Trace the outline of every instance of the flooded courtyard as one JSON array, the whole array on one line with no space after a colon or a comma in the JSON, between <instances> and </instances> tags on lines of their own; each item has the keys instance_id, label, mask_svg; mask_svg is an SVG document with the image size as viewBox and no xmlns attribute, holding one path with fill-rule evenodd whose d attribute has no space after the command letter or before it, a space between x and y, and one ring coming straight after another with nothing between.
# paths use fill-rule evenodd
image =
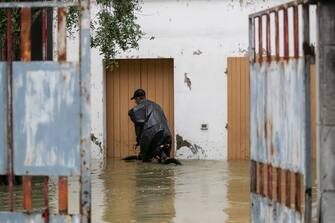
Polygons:
<instances>
[{"instance_id":1,"label":"flooded courtyard","mask_svg":"<svg viewBox=\"0 0 335 223\"><path fill-rule=\"evenodd\" d=\"M183 166L149 164L136 162L125 163L125 162L116 161L110 163L103 172L97 175L97 181L93 182L93 196L100 197L101 201L94 199L93 210L102 208L100 213L93 213L94 222L249 222L248 167L248 162L198 161L185 161ZM105 191L104 196L100 196L101 191Z\"/></svg>"},{"instance_id":2,"label":"flooded courtyard","mask_svg":"<svg viewBox=\"0 0 335 223\"><path fill-rule=\"evenodd\" d=\"M151 222L155 223L172 222L180 223L195 222L216 222L237 223L250 222L249 203L249 161L203 161L195 160L183 161L183 166L167 165L160 165L155 163L127 162L116 160L110 160L105 164L94 162L92 170L92 222L102 223L117 222ZM79 184L77 178L70 178L69 189L69 213L76 213L79 209ZM42 180L37 178L33 182L34 207L37 211L43 207ZM49 200L51 213L57 210L57 180L51 178L49 188ZM7 210L6 186L0 186L0 210ZM16 186L15 190L17 210L20 210L22 199L22 186Z\"/></svg>"}]
</instances>

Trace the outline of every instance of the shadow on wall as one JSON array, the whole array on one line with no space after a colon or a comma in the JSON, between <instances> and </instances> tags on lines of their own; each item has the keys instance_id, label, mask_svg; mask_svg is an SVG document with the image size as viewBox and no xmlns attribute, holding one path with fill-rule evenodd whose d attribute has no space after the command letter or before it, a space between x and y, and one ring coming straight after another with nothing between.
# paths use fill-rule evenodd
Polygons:
<instances>
[{"instance_id":1,"label":"shadow on wall","mask_svg":"<svg viewBox=\"0 0 335 223\"><path fill-rule=\"evenodd\" d=\"M177 147L176 154L177 158L182 159L198 159L203 158L208 156L205 154L205 150L200 146L196 144L192 144L188 141L183 139L183 137L177 134L176 137L176 141Z\"/></svg>"}]
</instances>

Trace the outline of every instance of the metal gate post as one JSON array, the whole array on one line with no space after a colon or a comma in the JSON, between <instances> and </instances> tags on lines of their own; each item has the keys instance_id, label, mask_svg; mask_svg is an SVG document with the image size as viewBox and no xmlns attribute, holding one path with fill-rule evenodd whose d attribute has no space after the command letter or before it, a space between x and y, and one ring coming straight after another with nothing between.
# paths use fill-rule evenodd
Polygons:
<instances>
[{"instance_id":1,"label":"metal gate post","mask_svg":"<svg viewBox=\"0 0 335 223\"><path fill-rule=\"evenodd\" d=\"M80 137L81 137L80 145L81 153L81 191L80 198L82 223L91 223L91 183L90 179L91 171L91 154L90 145L91 147L90 132L91 128L90 123L90 66L90 9L89 11L90 4L90 0L81 0L80 29L80 70L81 98L80 96L81 108L80 119L81 133Z\"/></svg>"},{"instance_id":2,"label":"metal gate post","mask_svg":"<svg viewBox=\"0 0 335 223\"><path fill-rule=\"evenodd\" d=\"M319 221L320 223L335 222L335 214L334 210L335 204L335 180L334 176L335 168L335 12L335 1L319 0L317 9L318 27L318 45L316 77L317 77L318 107L318 130L318 170L319 204L318 213Z\"/></svg>"}]
</instances>

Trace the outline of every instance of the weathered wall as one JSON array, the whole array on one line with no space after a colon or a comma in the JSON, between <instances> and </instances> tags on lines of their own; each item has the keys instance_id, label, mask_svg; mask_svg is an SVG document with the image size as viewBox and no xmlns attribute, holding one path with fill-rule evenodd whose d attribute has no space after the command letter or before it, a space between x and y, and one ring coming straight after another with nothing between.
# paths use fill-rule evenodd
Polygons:
<instances>
[{"instance_id":1,"label":"weathered wall","mask_svg":"<svg viewBox=\"0 0 335 223\"><path fill-rule=\"evenodd\" d=\"M181 147L176 153L179 158L214 159L227 159L227 132L225 128L227 121L227 77L226 73L228 56L241 56L246 55L248 46L248 14L286 1L284 0L255 0L245 1L239 0L213 1L203 0L144 0L142 11L138 15L138 20L145 34L140 43L140 48L117 56L121 58L174 58L174 66L175 120L175 133L180 136L177 147ZM104 138L104 129L103 72L102 59L97 49L92 49L92 56L92 109L92 130L98 138ZM208 130L201 130L201 124L208 124ZM97 149L94 157L101 157ZM69 42L70 50L74 43ZM75 57L74 53L68 56Z\"/></svg>"},{"instance_id":2,"label":"weathered wall","mask_svg":"<svg viewBox=\"0 0 335 223\"><path fill-rule=\"evenodd\" d=\"M334 13L335 9L335 2L332 2L324 0L319 3L318 8L318 31L319 29L318 35L319 45L317 55L317 72L318 104L318 150L319 192L319 223L330 222L335 222L335 215L334 211L335 203L335 135L335 17Z\"/></svg>"}]
</instances>

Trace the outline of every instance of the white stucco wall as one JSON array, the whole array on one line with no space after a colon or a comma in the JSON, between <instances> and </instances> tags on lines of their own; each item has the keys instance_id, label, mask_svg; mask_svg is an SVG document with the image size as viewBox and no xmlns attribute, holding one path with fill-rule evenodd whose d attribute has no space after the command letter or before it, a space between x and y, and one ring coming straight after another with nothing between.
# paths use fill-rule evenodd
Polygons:
<instances>
[{"instance_id":1,"label":"white stucco wall","mask_svg":"<svg viewBox=\"0 0 335 223\"><path fill-rule=\"evenodd\" d=\"M182 148L176 152L178 158L227 159L227 131L225 127L227 120L227 76L225 72L227 68L227 57L246 55L248 44L248 14L286 1L284 0L219 0L144 0L141 11L138 15L138 21L145 33L138 50L133 50L118 56L118 58L174 58L175 133L183 137L183 139L202 148L197 154L193 154L189 148ZM102 60L98 50L93 49L91 66L92 76L92 132L100 138L104 138L105 134L104 127L103 71ZM185 82L185 73L193 85L190 90ZM96 159L104 156L96 149L93 154ZM208 130L204 131L200 129L201 124L208 124ZM75 44L70 41L68 46L70 50ZM93 16L96 9L93 4Z\"/></svg>"}]
</instances>

